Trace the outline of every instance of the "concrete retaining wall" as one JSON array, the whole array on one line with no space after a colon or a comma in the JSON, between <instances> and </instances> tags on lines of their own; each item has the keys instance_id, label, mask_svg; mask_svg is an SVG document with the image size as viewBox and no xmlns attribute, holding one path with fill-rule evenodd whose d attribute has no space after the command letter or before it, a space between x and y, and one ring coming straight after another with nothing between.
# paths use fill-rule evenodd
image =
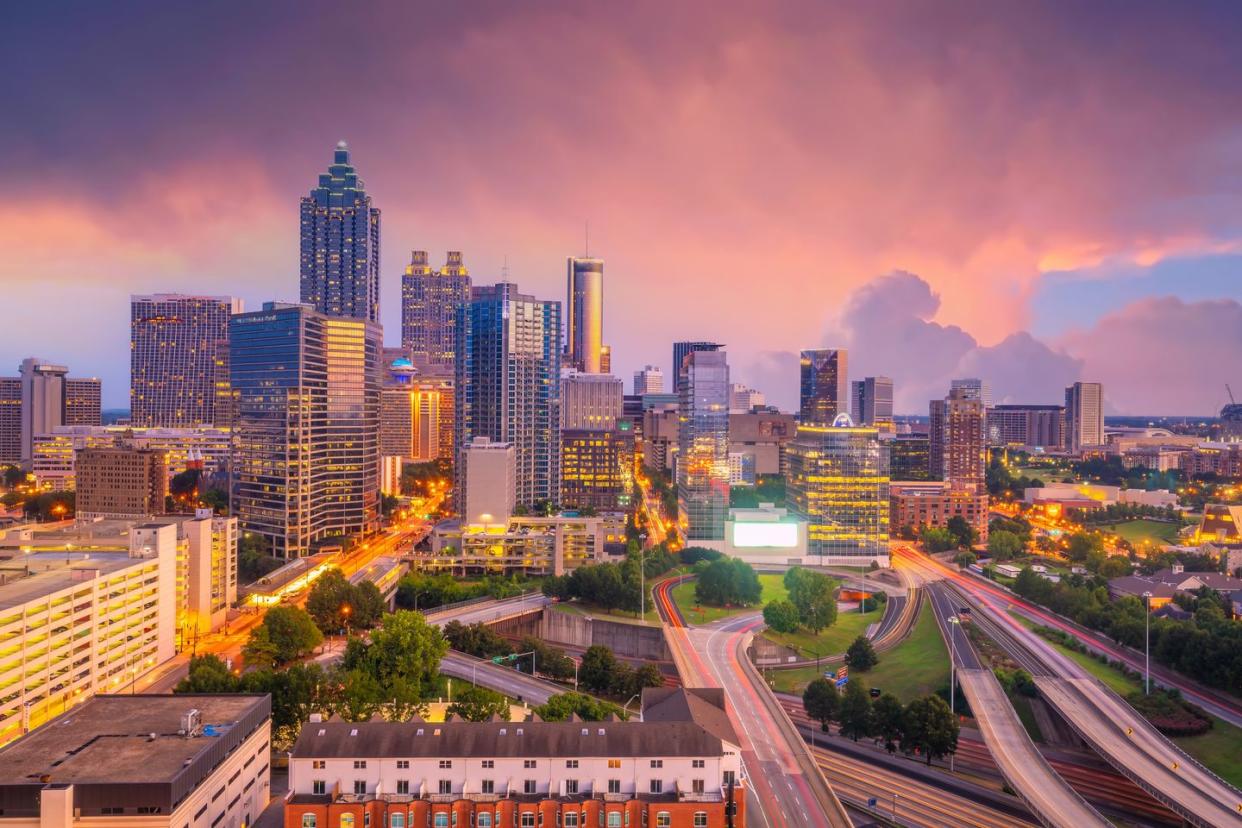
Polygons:
<instances>
[{"instance_id":1,"label":"concrete retaining wall","mask_svg":"<svg viewBox=\"0 0 1242 828\"><path fill-rule=\"evenodd\" d=\"M549 610L545 610L539 625L539 637L551 643L584 649L594 645L608 646L619 657L661 661L671 660L672 656L665 640L662 628L614 621Z\"/></svg>"}]
</instances>

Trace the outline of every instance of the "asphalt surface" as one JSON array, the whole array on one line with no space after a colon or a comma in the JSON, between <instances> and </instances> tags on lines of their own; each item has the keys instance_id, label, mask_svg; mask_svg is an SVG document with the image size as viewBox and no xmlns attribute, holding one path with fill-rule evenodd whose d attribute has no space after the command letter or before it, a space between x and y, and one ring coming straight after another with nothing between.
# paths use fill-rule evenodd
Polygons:
<instances>
[{"instance_id":1,"label":"asphalt surface","mask_svg":"<svg viewBox=\"0 0 1242 828\"><path fill-rule=\"evenodd\" d=\"M488 660L480 659L455 651L450 650L441 661L440 672L446 675L486 687L532 705L544 705L552 695L568 691L564 686L545 681L517 671L511 666L499 666Z\"/></svg>"}]
</instances>

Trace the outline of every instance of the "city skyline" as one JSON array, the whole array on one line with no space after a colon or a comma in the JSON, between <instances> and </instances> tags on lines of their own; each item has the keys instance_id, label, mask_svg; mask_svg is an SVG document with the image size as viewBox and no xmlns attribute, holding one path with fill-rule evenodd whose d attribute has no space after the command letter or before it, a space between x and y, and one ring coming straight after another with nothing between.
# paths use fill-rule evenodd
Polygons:
<instances>
[{"instance_id":1,"label":"city skyline","mask_svg":"<svg viewBox=\"0 0 1242 828\"><path fill-rule=\"evenodd\" d=\"M607 324L618 377L664 360L669 341L700 338L729 342L735 378L791 411L797 394L791 366L802 348L847 348L859 375L893 376L897 413L915 413L954 376L987 376L999 403L1052 403L1074 381L1100 381L1107 388L1106 414L1215 414L1226 401L1223 376L1212 370L1242 345L1242 244L1238 69L1238 10L1204 3L1186 11L1134 4L1122 24L1098 10L1002 9L991 14L907 12L925 23L925 39L890 12L814 8L761 17L722 12L702 32L695 8L679 10L660 37L650 38L643 10L543 8L525 13L486 4L478 9L383 9L336 36L387 83L362 88L316 64L292 74L282 66L324 37L326 16L268 12L238 40L190 10L149 15L136 6L111 12L119 39L107 57L77 41L103 20L79 9L65 39L67 10L23 8L10 14L17 47L4 61L52 67L27 89L13 89L2 163L14 198L0 218L0 237L25 253L0 269L14 306L44 309L58 295L56 335L44 310L16 318L0 345L0 365L38 354L102 378L107 408L127 400L124 315L131 293L234 293L248 304L297 296L298 235L289 213L342 138L384 214L381 305L387 345L399 340L399 281L409 249L463 250L482 285L509 276L536 297L563 301L562 261L584 253L583 221L591 223L590 253L609 261ZM423 122L454 123L454 143L413 128ZM1051 39L1074 59L1048 63L1039 46ZM836 112L852 126L824 139L824 119ZM347 85L355 94L327 109L313 104ZM279 59L253 64L236 55L261 51L252 37ZM935 46L950 27L960 32L952 55ZM876 43L899 45L903 60L880 60ZM822 101L794 92L810 80L822 86ZM159 36L194 25L193 43ZM54 103L77 82L79 107ZM132 111L119 89L156 105ZM1047 96L1045 88L1082 88L1082 96ZM794 276L754 280L755 267ZM586 67L577 74L559 70L565 59ZM1105 32L1113 49L1093 47Z\"/></svg>"}]
</instances>

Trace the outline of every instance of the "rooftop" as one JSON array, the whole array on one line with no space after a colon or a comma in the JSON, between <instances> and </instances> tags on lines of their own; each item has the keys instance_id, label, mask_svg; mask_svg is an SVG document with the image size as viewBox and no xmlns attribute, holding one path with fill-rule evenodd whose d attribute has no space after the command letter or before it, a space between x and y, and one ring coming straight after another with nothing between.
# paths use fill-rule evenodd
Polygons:
<instances>
[{"instance_id":1,"label":"rooftop","mask_svg":"<svg viewBox=\"0 0 1242 828\"><path fill-rule=\"evenodd\" d=\"M65 589L76 583L88 581L98 576L105 576L138 563L141 559L131 558L128 552L113 551L69 552L58 551L21 554L0 563L0 611L21 606L40 597Z\"/></svg>"}]
</instances>

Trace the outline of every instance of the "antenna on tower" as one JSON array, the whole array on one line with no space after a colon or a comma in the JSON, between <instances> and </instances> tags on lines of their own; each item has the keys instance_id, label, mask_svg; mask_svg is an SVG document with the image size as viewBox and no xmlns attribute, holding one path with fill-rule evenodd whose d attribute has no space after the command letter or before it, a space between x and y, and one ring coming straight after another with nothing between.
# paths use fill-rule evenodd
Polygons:
<instances>
[{"instance_id":1,"label":"antenna on tower","mask_svg":"<svg viewBox=\"0 0 1242 828\"><path fill-rule=\"evenodd\" d=\"M1230 387L1228 383L1226 383L1225 386L1232 405L1233 404L1236 404L1236 401Z\"/></svg>"},{"instance_id":2,"label":"antenna on tower","mask_svg":"<svg viewBox=\"0 0 1242 828\"><path fill-rule=\"evenodd\" d=\"M589 258L589 219L584 224L584 257Z\"/></svg>"},{"instance_id":3,"label":"antenna on tower","mask_svg":"<svg viewBox=\"0 0 1242 828\"><path fill-rule=\"evenodd\" d=\"M502 267L502 281L507 282L509 279L509 274L508 259L507 254L504 254L503 262Z\"/></svg>"}]
</instances>

